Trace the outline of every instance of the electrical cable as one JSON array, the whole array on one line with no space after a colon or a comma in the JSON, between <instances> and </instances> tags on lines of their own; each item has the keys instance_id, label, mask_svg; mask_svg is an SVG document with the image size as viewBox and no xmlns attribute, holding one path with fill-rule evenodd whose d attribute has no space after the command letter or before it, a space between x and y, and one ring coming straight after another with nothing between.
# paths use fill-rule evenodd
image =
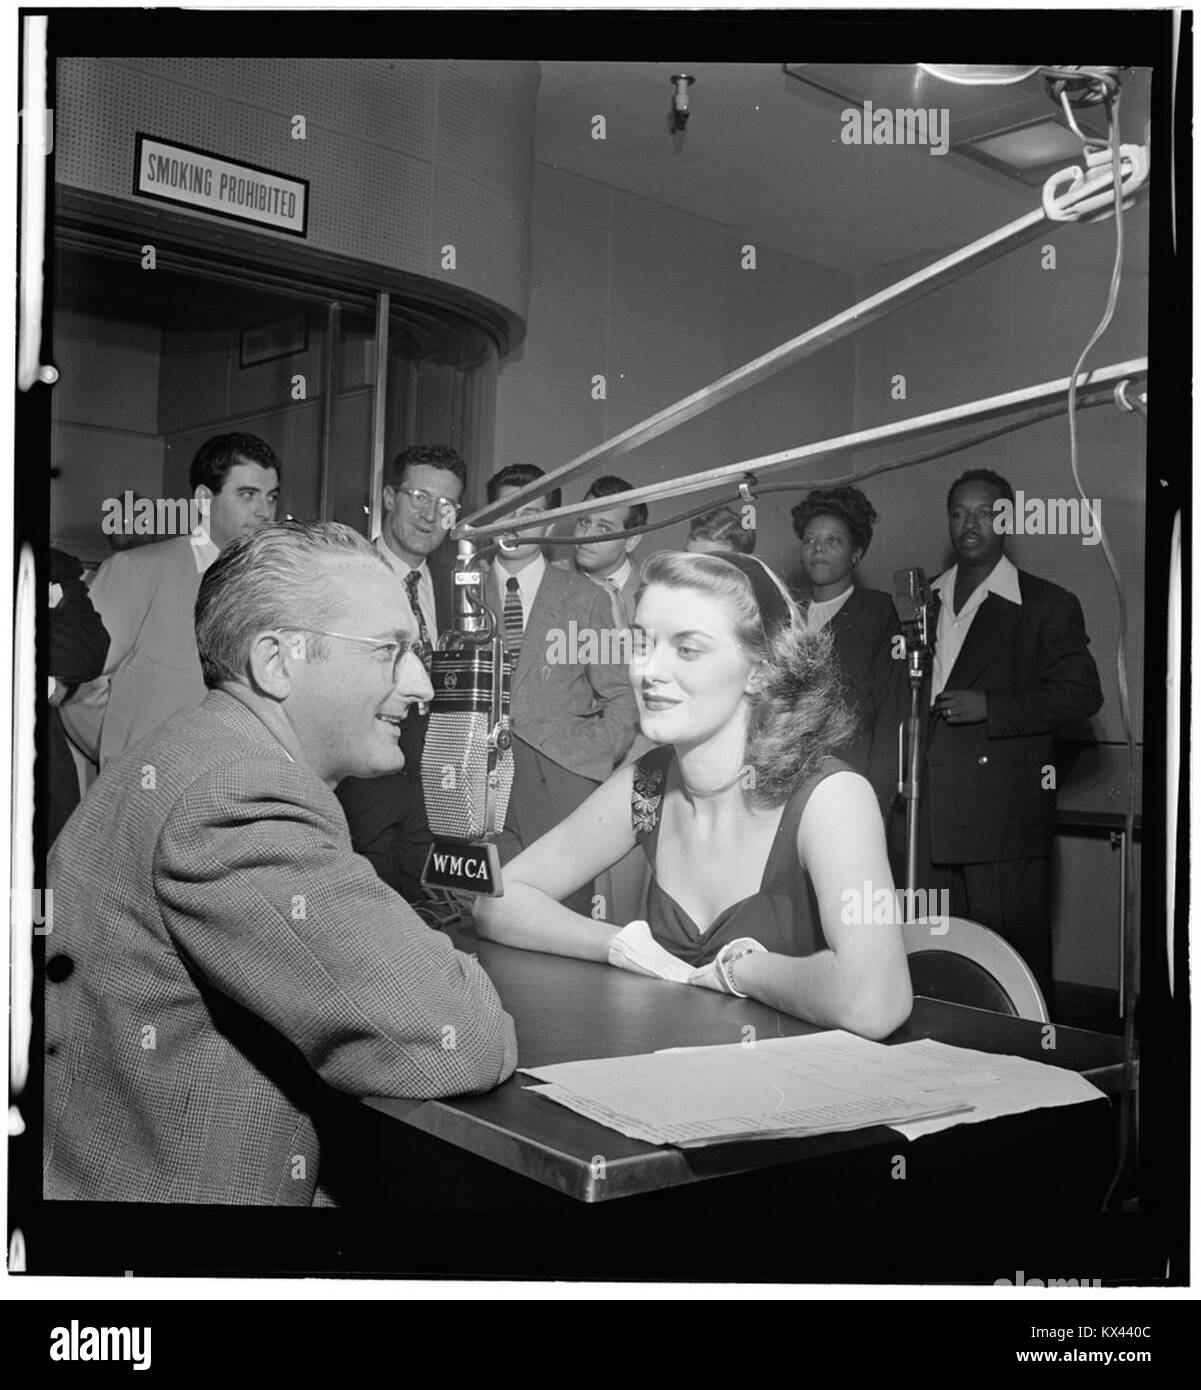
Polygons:
<instances>
[{"instance_id":1,"label":"electrical cable","mask_svg":"<svg viewBox=\"0 0 1201 1390\"><path fill-rule=\"evenodd\" d=\"M1138 802L1135 746L1130 708L1126 652L1128 613L1125 587L1100 516L1093 515L1094 526L1119 599L1116 664L1120 714L1127 754L1128 780L1124 825L1123 862L1124 893L1121 908L1123 960L1123 978L1132 995L1123 1019L1125 1102L1121 1105L1119 1151L1115 1172L1102 1203L1102 1211L1108 1210L1128 1161L1131 1136L1130 1111L1134 1103L1134 1038L1136 982L1139 955L1137 938L1133 929L1136 892L1133 844L1136 809ZM1114 184L1115 255L1104 313L1080 354L1072 371L1067 403L1071 473L1083 507L1092 509L1080 477L1076 393L1084 362L1113 319L1122 278L1125 240L1121 182L1120 93L1114 91L1106 101Z\"/></svg>"}]
</instances>

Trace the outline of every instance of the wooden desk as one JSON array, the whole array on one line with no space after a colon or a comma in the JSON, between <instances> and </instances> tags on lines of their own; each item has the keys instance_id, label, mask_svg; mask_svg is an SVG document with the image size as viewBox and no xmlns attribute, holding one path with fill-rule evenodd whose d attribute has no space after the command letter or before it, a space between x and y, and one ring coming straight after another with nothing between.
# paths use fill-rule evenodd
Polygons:
<instances>
[{"instance_id":1,"label":"wooden desk","mask_svg":"<svg viewBox=\"0 0 1201 1390\"><path fill-rule=\"evenodd\" d=\"M625 1137L523 1089L538 1083L521 1072L486 1096L443 1101L372 1099L369 1105L422 1134L581 1203L602 1203L864 1149L886 1147L890 1154L916 1147L884 1127L803 1139L742 1141L689 1150L655 1147ZM520 1065L533 1066L591 1058L641 1054L672 1047L731 1043L816 1032L818 1028L749 1000L662 982L596 964L512 949L461 933L455 943L479 958L516 1023ZM920 998L908 1023L888 1041L894 1043L926 1038L1053 1063L1081 1072L1108 1095L1118 1092L1123 1081L1119 1038L1056 1027L1053 1050L1044 1046L1044 1025ZM950 1133L982 1132L1011 1122L994 1120Z\"/></svg>"}]
</instances>

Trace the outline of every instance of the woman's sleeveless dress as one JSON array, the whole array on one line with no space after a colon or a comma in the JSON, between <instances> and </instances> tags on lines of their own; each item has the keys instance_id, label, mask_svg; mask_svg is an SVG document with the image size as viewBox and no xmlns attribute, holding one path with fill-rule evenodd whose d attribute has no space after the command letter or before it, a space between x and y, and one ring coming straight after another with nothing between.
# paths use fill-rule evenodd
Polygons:
<instances>
[{"instance_id":1,"label":"woman's sleeveless dress","mask_svg":"<svg viewBox=\"0 0 1201 1390\"><path fill-rule=\"evenodd\" d=\"M662 801L675 751L665 745L646 754L635 767L631 809L633 829L651 865L646 917L654 937L662 947L695 968L709 963L725 944L739 937L752 937L770 951L799 956L811 954L826 948L816 897L808 877L798 860L796 842L800 818L815 787L837 771L854 770L836 758L822 758L817 771L797 788L787 803L768 857L759 891L725 909L703 933L684 909L659 886L654 870Z\"/></svg>"}]
</instances>

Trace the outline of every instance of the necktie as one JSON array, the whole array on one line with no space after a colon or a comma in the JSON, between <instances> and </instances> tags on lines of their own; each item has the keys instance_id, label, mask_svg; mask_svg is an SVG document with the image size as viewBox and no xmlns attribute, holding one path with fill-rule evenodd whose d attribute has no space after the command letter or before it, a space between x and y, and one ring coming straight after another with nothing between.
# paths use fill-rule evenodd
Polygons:
<instances>
[{"instance_id":1,"label":"necktie","mask_svg":"<svg viewBox=\"0 0 1201 1390\"><path fill-rule=\"evenodd\" d=\"M420 571L411 569L404 579L410 605L418 625L418 641L415 651L428 671L430 667L433 646L418 597L418 587L420 579Z\"/></svg>"},{"instance_id":2,"label":"necktie","mask_svg":"<svg viewBox=\"0 0 1201 1390\"><path fill-rule=\"evenodd\" d=\"M503 613L506 643L515 666L520 652L523 634L523 609L518 580L514 575L507 579Z\"/></svg>"}]
</instances>

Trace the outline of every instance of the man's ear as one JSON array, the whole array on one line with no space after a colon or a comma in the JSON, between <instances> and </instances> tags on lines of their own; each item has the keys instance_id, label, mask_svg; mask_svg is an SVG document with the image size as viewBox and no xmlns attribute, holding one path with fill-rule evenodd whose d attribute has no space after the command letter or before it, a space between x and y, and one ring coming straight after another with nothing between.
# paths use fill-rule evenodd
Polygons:
<instances>
[{"instance_id":1,"label":"man's ear","mask_svg":"<svg viewBox=\"0 0 1201 1390\"><path fill-rule=\"evenodd\" d=\"M382 501L384 510L387 515L394 510L396 498L396 489L391 485L386 484L383 489L382 494Z\"/></svg>"},{"instance_id":2,"label":"man's ear","mask_svg":"<svg viewBox=\"0 0 1201 1390\"><path fill-rule=\"evenodd\" d=\"M283 633L276 631L264 631L255 636L250 650L249 665L252 684L256 690L278 700L284 700L292 691L295 665L307 658L306 635L301 633Z\"/></svg>"},{"instance_id":3,"label":"man's ear","mask_svg":"<svg viewBox=\"0 0 1201 1390\"><path fill-rule=\"evenodd\" d=\"M625 544L625 555L632 555L634 551L642 541L643 536L639 535L628 538Z\"/></svg>"}]
</instances>

